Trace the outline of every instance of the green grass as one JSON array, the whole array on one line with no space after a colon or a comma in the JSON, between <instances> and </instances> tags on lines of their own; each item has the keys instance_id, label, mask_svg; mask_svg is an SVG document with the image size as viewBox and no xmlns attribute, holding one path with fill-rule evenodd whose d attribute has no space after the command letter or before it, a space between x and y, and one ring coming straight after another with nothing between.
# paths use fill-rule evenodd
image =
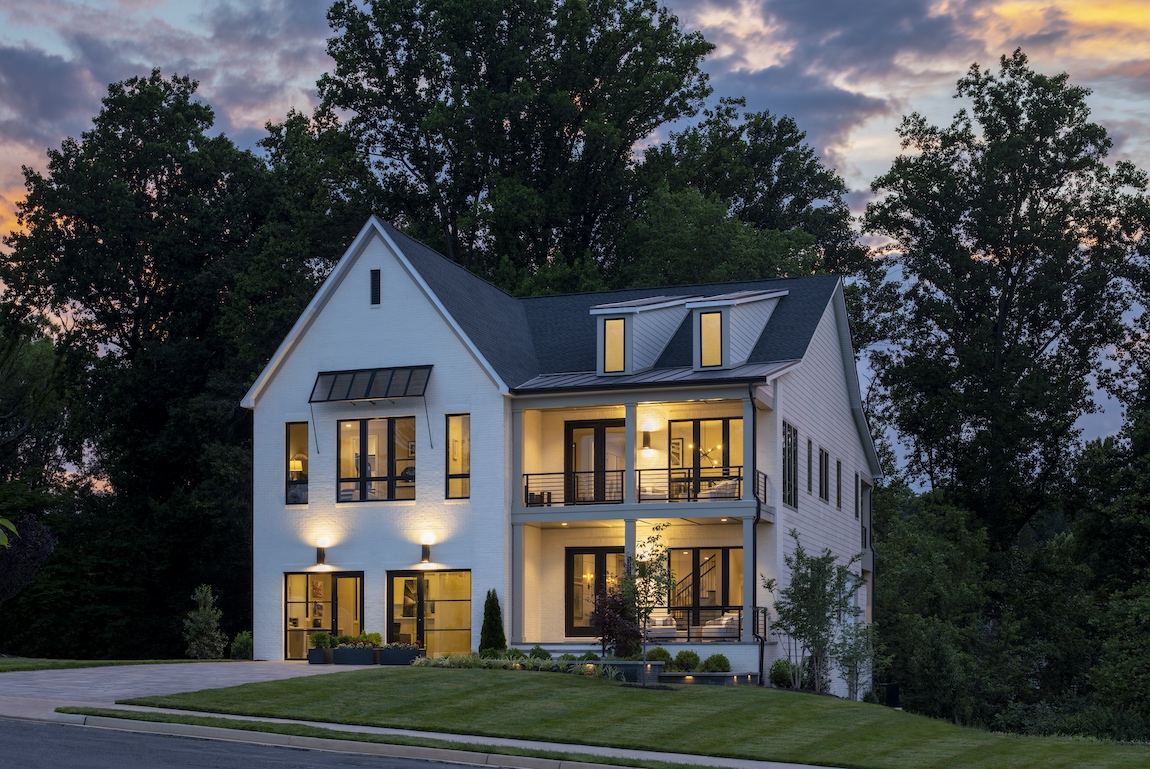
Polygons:
<instances>
[{"instance_id":1,"label":"green grass","mask_svg":"<svg viewBox=\"0 0 1150 769\"><path fill-rule=\"evenodd\" d=\"M20 671L86 668L96 667L200 662L201 660L178 659L170 660L67 660L13 657L0 657L0 673ZM219 662L225 660L206 660Z\"/></svg>"},{"instance_id":2,"label":"green grass","mask_svg":"<svg viewBox=\"0 0 1150 769\"><path fill-rule=\"evenodd\" d=\"M620 759L587 753L523 749L505 746L453 742L444 740L340 731L296 724L289 724L141 711L129 711L105 708L61 707L56 712L153 722L185 724L242 730L247 731L381 744L388 744L552 759L655 769L686 769L693 765L660 761Z\"/></svg>"},{"instance_id":3,"label":"green grass","mask_svg":"<svg viewBox=\"0 0 1150 769\"><path fill-rule=\"evenodd\" d=\"M395 668L349 672L125 701L134 704L253 716L262 716L607 746L870 769L966 768L1150 767L1150 746L1068 738L1020 737L966 728L873 705L783 691L748 687L681 686L673 690L647 690L562 674L422 668Z\"/></svg>"}]
</instances>

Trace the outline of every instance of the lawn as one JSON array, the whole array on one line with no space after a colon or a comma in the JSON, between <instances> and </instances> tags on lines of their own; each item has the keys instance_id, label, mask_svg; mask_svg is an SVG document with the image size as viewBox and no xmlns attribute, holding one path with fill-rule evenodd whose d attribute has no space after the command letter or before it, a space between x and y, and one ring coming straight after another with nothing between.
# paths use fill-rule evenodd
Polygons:
<instances>
[{"instance_id":1,"label":"lawn","mask_svg":"<svg viewBox=\"0 0 1150 769\"><path fill-rule=\"evenodd\" d=\"M254 716L263 716L619 747L871 769L918 769L922 767L1048 768L1063 767L1150 767L1150 746L1061 738L1018 737L970 729L877 706L790 692L750 687L678 687L673 690L648 690L569 675L527 672L420 668L394 668L333 674L167 696L132 699L124 703Z\"/></svg>"},{"instance_id":2,"label":"lawn","mask_svg":"<svg viewBox=\"0 0 1150 769\"><path fill-rule=\"evenodd\" d=\"M68 660L14 657L0 657L0 673L8 672L36 670L68 669L114 666L157 664L190 663L200 661L186 659L164 660ZM209 660L218 662L223 660Z\"/></svg>"}]
</instances>

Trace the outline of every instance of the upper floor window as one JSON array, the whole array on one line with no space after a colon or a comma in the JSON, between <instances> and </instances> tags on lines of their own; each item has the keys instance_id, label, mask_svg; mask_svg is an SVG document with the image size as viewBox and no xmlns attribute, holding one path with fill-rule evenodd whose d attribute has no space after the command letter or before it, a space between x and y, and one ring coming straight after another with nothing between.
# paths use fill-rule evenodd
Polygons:
<instances>
[{"instance_id":1,"label":"upper floor window","mask_svg":"<svg viewBox=\"0 0 1150 769\"><path fill-rule=\"evenodd\" d=\"M858 473L855 473L854 480L854 491L855 499L854 512L856 520L860 518L861 496L861 491L860 478Z\"/></svg>"},{"instance_id":2,"label":"upper floor window","mask_svg":"<svg viewBox=\"0 0 1150 769\"><path fill-rule=\"evenodd\" d=\"M416 426L414 417L340 420L337 464L339 473L338 502L408 499L415 499L415 482Z\"/></svg>"},{"instance_id":3,"label":"upper floor window","mask_svg":"<svg viewBox=\"0 0 1150 769\"><path fill-rule=\"evenodd\" d=\"M625 318L612 318L604 320L603 355L603 372L608 373L621 373L626 370L625 349Z\"/></svg>"},{"instance_id":4,"label":"upper floor window","mask_svg":"<svg viewBox=\"0 0 1150 769\"><path fill-rule=\"evenodd\" d=\"M370 271L370 296L372 305L377 305L381 304L381 270L375 269Z\"/></svg>"},{"instance_id":5,"label":"upper floor window","mask_svg":"<svg viewBox=\"0 0 1150 769\"><path fill-rule=\"evenodd\" d=\"M798 463L798 448L799 442L797 429L784 421L783 426L782 467L782 491L783 503L792 507L797 507L797 493L798 483L797 479Z\"/></svg>"},{"instance_id":6,"label":"upper floor window","mask_svg":"<svg viewBox=\"0 0 1150 769\"><path fill-rule=\"evenodd\" d=\"M290 504L306 504L308 500L308 422L286 423L285 474L285 503Z\"/></svg>"},{"instance_id":7,"label":"upper floor window","mask_svg":"<svg viewBox=\"0 0 1150 769\"><path fill-rule=\"evenodd\" d=\"M446 461L447 475L446 498L470 498L470 414L455 414L446 416L447 422Z\"/></svg>"},{"instance_id":8,"label":"upper floor window","mask_svg":"<svg viewBox=\"0 0 1150 769\"><path fill-rule=\"evenodd\" d=\"M807 450L807 474L808 486L807 490L809 495L813 493L813 480L814 476L813 463L813 444L812 440L808 439Z\"/></svg>"},{"instance_id":9,"label":"upper floor window","mask_svg":"<svg viewBox=\"0 0 1150 769\"><path fill-rule=\"evenodd\" d=\"M829 453L821 448L819 450L819 498L829 503L830 497L829 466L830 466Z\"/></svg>"},{"instance_id":10,"label":"upper floor window","mask_svg":"<svg viewBox=\"0 0 1150 769\"><path fill-rule=\"evenodd\" d=\"M842 464L840 460L836 460L836 504L838 509L842 510Z\"/></svg>"},{"instance_id":11,"label":"upper floor window","mask_svg":"<svg viewBox=\"0 0 1150 769\"><path fill-rule=\"evenodd\" d=\"M723 365L723 345L722 312L699 312L699 345L700 367L719 367Z\"/></svg>"}]
</instances>

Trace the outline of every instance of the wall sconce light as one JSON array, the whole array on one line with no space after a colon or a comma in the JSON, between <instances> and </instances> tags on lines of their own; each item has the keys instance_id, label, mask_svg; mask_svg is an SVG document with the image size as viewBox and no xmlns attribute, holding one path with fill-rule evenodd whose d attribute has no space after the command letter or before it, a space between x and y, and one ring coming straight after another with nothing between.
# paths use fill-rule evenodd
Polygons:
<instances>
[{"instance_id":1,"label":"wall sconce light","mask_svg":"<svg viewBox=\"0 0 1150 769\"><path fill-rule=\"evenodd\" d=\"M316 561L317 565L325 565L326 561L326 548L329 544L329 540L326 538L321 538L317 541L316 556Z\"/></svg>"},{"instance_id":2,"label":"wall sconce light","mask_svg":"<svg viewBox=\"0 0 1150 769\"><path fill-rule=\"evenodd\" d=\"M431 563L431 555L430 548L433 541L433 536L430 534L424 534L421 539L421 563Z\"/></svg>"},{"instance_id":3,"label":"wall sconce light","mask_svg":"<svg viewBox=\"0 0 1150 769\"><path fill-rule=\"evenodd\" d=\"M644 430L642 433L641 453L644 458L650 458L654 456L655 452L651 445L650 431Z\"/></svg>"}]
</instances>

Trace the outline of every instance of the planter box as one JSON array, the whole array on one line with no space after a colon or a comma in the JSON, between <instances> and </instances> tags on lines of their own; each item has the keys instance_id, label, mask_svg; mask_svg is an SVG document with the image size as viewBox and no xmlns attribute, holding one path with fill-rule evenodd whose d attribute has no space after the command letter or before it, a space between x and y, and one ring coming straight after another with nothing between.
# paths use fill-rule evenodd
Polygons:
<instances>
[{"instance_id":1,"label":"planter box","mask_svg":"<svg viewBox=\"0 0 1150 769\"><path fill-rule=\"evenodd\" d=\"M729 672L704 673L698 672L687 673L675 672L661 673L658 682L667 684L704 685L758 685L758 675L753 673L738 674Z\"/></svg>"},{"instance_id":2,"label":"planter box","mask_svg":"<svg viewBox=\"0 0 1150 769\"><path fill-rule=\"evenodd\" d=\"M309 664L333 664L333 649L329 648L313 648L308 650L308 660Z\"/></svg>"},{"instance_id":3,"label":"planter box","mask_svg":"<svg viewBox=\"0 0 1150 769\"><path fill-rule=\"evenodd\" d=\"M576 664L592 664L599 668L610 667L620 671L625 681L633 683L645 684L657 684L664 665L663 661L650 660L645 662L641 660L604 660L599 662L589 663L572 663Z\"/></svg>"},{"instance_id":4,"label":"planter box","mask_svg":"<svg viewBox=\"0 0 1150 769\"><path fill-rule=\"evenodd\" d=\"M422 656L422 650L418 649L378 649L378 664L383 665L404 666L408 666L417 658Z\"/></svg>"},{"instance_id":5,"label":"planter box","mask_svg":"<svg viewBox=\"0 0 1150 769\"><path fill-rule=\"evenodd\" d=\"M334 664L341 665L371 665L375 664L375 660L376 650L372 648L337 648L333 650Z\"/></svg>"}]
</instances>

